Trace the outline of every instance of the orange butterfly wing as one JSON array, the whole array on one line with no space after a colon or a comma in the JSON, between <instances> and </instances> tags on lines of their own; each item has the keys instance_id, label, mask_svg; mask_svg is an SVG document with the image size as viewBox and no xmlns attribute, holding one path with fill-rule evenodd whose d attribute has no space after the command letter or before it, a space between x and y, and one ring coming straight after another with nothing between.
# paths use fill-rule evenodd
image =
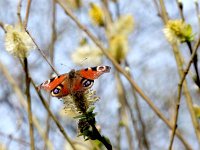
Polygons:
<instances>
[{"instance_id":1,"label":"orange butterfly wing","mask_svg":"<svg viewBox=\"0 0 200 150\"><path fill-rule=\"evenodd\" d=\"M47 91L51 91L52 90L65 80L68 76L68 74L64 74L57 76L46 81L41 84L38 88L39 90L42 89L46 90Z\"/></svg>"},{"instance_id":2,"label":"orange butterfly wing","mask_svg":"<svg viewBox=\"0 0 200 150\"><path fill-rule=\"evenodd\" d=\"M72 94L75 92L80 91L84 91L92 87L93 83L94 83L94 79L96 79L102 74L110 71L111 67L107 66L99 66L95 67L90 67L85 69L79 70L78 71L72 70L68 73L64 74L61 75L46 81L39 86L39 89L43 89L50 92L52 96L60 98L61 97L69 95L67 94Z\"/></svg>"},{"instance_id":3,"label":"orange butterfly wing","mask_svg":"<svg viewBox=\"0 0 200 150\"><path fill-rule=\"evenodd\" d=\"M85 78L88 79L92 80L96 79L104 73L109 72L110 72L111 67L107 66L99 66L95 67L90 67L82 70L76 71L79 72L80 76Z\"/></svg>"}]
</instances>

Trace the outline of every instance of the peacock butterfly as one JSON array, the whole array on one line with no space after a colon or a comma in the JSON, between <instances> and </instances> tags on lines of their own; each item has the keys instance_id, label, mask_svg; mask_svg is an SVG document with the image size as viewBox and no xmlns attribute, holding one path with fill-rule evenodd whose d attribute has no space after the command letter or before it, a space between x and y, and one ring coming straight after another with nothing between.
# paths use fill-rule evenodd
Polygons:
<instances>
[{"instance_id":1,"label":"peacock butterfly","mask_svg":"<svg viewBox=\"0 0 200 150\"><path fill-rule=\"evenodd\" d=\"M90 67L76 71L73 69L68 73L63 74L55 77L44 82L39 86L38 87L39 91L41 89L47 90L46 91L50 92L53 97L57 97L60 98L69 94L72 94L78 91L84 91L92 87L94 82L94 79L96 79L104 73L109 72L110 72L111 67L109 66L97 66L95 67Z\"/></svg>"}]
</instances>

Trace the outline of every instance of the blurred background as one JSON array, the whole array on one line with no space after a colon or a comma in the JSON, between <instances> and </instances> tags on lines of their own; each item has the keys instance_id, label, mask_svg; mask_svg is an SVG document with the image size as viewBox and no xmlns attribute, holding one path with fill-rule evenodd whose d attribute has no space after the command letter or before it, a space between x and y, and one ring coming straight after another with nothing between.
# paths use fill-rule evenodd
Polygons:
<instances>
[{"instance_id":1,"label":"blurred background","mask_svg":"<svg viewBox=\"0 0 200 150\"><path fill-rule=\"evenodd\" d=\"M112 67L111 72L103 75L96 81L92 89L96 91L100 99L95 105L96 118L102 134L109 138L113 146L113 150L119 148L123 150L134 149L141 149L135 128L137 128L140 137L144 138L142 131L141 120L138 119L138 109L136 109L136 100L141 113L141 117L145 128L145 136L148 146L142 146L142 149L151 149L155 150L164 149L168 149L171 131L156 115L148 105L138 94L133 92L129 83L123 76L120 76L125 92L125 96L128 102L129 110L126 105L124 113L120 113L120 108L124 107L120 102L117 89L116 71L112 64L99 50L91 40L65 13L62 7L52 0L34 0L31 4L27 29L34 39L38 46L53 65L58 73L61 74L68 72L72 69L79 69L99 65L108 65ZM119 41L125 40L121 47L125 52L120 65L124 66L124 60L129 64L129 68L133 78L143 91L161 111L165 117L172 121L175 109L177 96L177 87L179 80L178 71L172 48L166 39L163 32L164 24L159 14L157 5L158 1L142 0L138 1L124 0L109 1L93 0L84 1L78 0L58 0L65 6L70 9L80 22L100 40L101 40L105 47L112 49L110 40L113 36L111 32L119 18L124 16L128 16L127 22L122 22L121 27L126 35L125 39L119 39ZM30 149L29 134L29 127L27 111L22 101L17 97L15 92L3 73L0 73L0 149L6 150ZM34 123L34 136L36 149L48 149L41 134L48 134L51 149L67 150L71 148L53 121L49 119L48 114L38 97L36 92L31 84L32 112L38 123L37 127ZM0 61L14 79L24 95L25 89L25 75L21 64L18 58L12 55L5 50L5 33L3 29L0 29ZM77 122L65 112L63 103L61 99L53 98L46 92L42 91L43 96L50 101L50 108L64 127L70 138L80 142L84 140L80 137L77 137ZM52 70L39 51L36 49L31 51L28 57L30 75L34 82L38 85L55 75ZM184 96L182 96L179 110L178 127L186 141L191 145L193 149L199 149L198 143L185 100ZM14 25L18 22L17 12L19 0L0 0L0 23ZM183 10L186 22L191 25L196 38L198 38L199 32L199 24L194 1L183 0ZM114 23L110 23L110 27L100 24L91 17L91 10L95 5L105 9L106 3L108 4L108 9ZM200 94L197 87L192 80L194 70L193 65L187 78L189 91L195 104L200 104ZM180 19L180 15L177 3L177 1L164 1L168 14L171 19ZM190 58L190 54L186 45L181 43L180 48L186 65ZM175 138L173 149L184 149L184 146L179 139ZM22 0L21 15L23 20L26 12L27 1ZM82 144L91 145L91 142L83 142Z\"/></svg>"}]
</instances>

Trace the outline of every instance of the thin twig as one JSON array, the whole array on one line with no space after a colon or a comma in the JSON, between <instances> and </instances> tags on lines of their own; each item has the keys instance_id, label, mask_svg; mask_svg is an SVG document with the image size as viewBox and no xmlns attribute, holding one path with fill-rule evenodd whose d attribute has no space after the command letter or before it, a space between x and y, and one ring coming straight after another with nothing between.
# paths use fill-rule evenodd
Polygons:
<instances>
[{"instance_id":1,"label":"thin twig","mask_svg":"<svg viewBox=\"0 0 200 150\"><path fill-rule=\"evenodd\" d=\"M198 25L199 33L198 34L200 38L200 14L198 1L195 1L196 15L197 13Z\"/></svg>"},{"instance_id":2,"label":"thin twig","mask_svg":"<svg viewBox=\"0 0 200 150\"><path fill-rule=\"evenodd\" d=\"M17 8L17 14L19 23L22 24L21 13L21 8L22 4L21 6L22 0L19 0Z\"/></svg>"},{"instance_id":3,"label":"thin twig","mask_svg":"<svg viewBox=\"0 0 200 150\"><path fill-rule=\"evenodd\" d=\"M5 33L6 31L4 25L1 21L0 23L0 26Z\"/></svg>"},{"instance_id":4,"label":"thin twig","mask_svg":"<svg viewBox=\"0 0 200 150\"><path fill-rule=\"evenodd\" d=\"M162 16L161 13L159 5L157 1L158 0L153 0L153 2L155 6L158 13L158 16L161 17Z\"/></svg>"},{"instance_id":5,"label":"thin twig","mask_svg":"<svg viewBox=\"0 0 200 150\"><path fill-rule=\"evenodd\" d=\"M31 150L34 150L35 149L34 134L33 122L32 117L32 111L31 104L30 89L30 80L29 76L28 61L26 57L24 59L24 68L26 80L26 92L28 107L28 112L29 126L30 142L31 146Z\"/></svg>"},{"instance_id":6,"label":"thin twig","mask_svg":"<svg viewBox=\"0 0 200 150\"><path fill-rule=\"evenodd\" d=\"M176 1L179 11L180 15L183 21L185 21L184 15L183 12L183 5L181 1L177 0Z\"/></svg>"},{"instance_id":7,"label":"thin twig","mask_svg":"<svg viewBox=\"0 0 200 150\"><path fill-rule=\"evenodd\" d=\"M135 108L137 112L138 116L138 119L140 123L142 128L141 127L142 133L142 141L145 147L145 149L149 150L147 149L149 149L149 144L146 133L146 126L144 122L142 117L142 113L140 109L140 107L138 101L138 97L137 97L135 89L132 88L132 92L134 97L135 103ZM129 68L130 68L128 63L126 60L125 64L126 62L126 67L128 67L128 69L126 69L128 74L129 74L130 77L131 75L131 73ZM128 106L130 107L129 104Z\"/></svg>"},{"instance_id":8,"label":"thin twig","mask_svg":"<svg viewBox=\"0 0 200 150\"><path fill-rule=\"evenodd\" d=\"M93 132L96 136L95 137L101 142L103 143L101 144L105 144L104 145L107 149L108 150L112 150L112 146L105 138L105 137L100 134L95 125L93 122L88 121L88 123L92 126L92 130Z\"/></svg>"},{"instance_id":9,"label":"thin twig","mask_svg":"<svg viewBox=\"0 0 200 150\"><path fill-rule=\"evenodd\" d=\"M55 43L57 38L56 33L55 20L56 22L56 5L55 0L52 0L52 17L51 28L52 26L51 41L49 51L50 61L53 66L54 64L54 53ZM46 125L46 133L45 135L47 140L49 136L50 125L51 127L50 120L51 118L49 114L47 114ZM51 100L50 102L51 96L49 93L48 99L48 103L49 107L51 104ZM45 141L44 146L44 150L48 149L47 148L47 145Z\"/></svg>"},{"instance_id":10,"label":"thin twig","mask_svg":"<svg viewBox=\"0 0 200 150\"><path fill-rule=\"evenodd\" d=\"M18 143L22 144L26 146L30 146L30 143L21 138L17 138L10 134L8 135L2 132L0 132L0 136L5 137Z\"/></svg>"},{"instance_id":11,"label":"thin twig","mask_svg":"<svg viewBox=\"0 0 200 150\"><path fill-rule=\"evenodd\" d=\"M115 74L116 78L117 91L118 95L118 100L120 104L119 111L119 116L121 117L119 121L119 124L121 124L121 120L122 121L124 125L126 130L127 140L129 145L129 149L133 149L133 143L131 135L130 129L129 129L127 120L128 116L126 112L126 107L128 110L129 114L130 114L133 125L133 126L135 133L137 140L138 138L139 147L141 150L142 146L140 140L141 139L139 134L138 129L137 122L133 114L132 113L131 108L129 106L127 99L125 95L125 90L123 86L122 81L120 77L118 72L116 70ZM120 132L119 130L118 132Z\"/></svg>"},{"instance_id":12,"label":"thin twig","mask_svg":"<svg viewBox=\"0 0 200 150\"><path fill-rule=\"evenodd\" d=\"M169 150L173 149L172 148L173 143L175 134L177 127L177 121L179 113L179 107L181 98L182 86L185 79L191 66L191 65L196 54L199 46L200 44L200 38L199 40L195 46L195 48L192 54L189 62L186 68L180 81L179 80L178 89L178 95L177 99L176 112L174 122L174 126L172 132L171 138L170 141Z\"/></svg>"},{"instance_id":13,"label":"thin twig","mask_svg":"<svg viewBox=\"0 0 200 150\"><path fill-rule=\"evenodd\" d=\"M36 46L40 53L43 57L45 60L56 74L58 75L58 73L54 68L47 58L43 52L39 47L32 36L26 28L25 30L32 40Z\"/></svg>"},{"instance_id":14,"label":"thin twig","mask_svg":"<svg viewBox=\"0 0 200 150\"><path fill-rule=\"evenodd\" d=\"M196 53L193 59L193 64L195 69L196 75L196 79L195 77L194 81L200 90L200 79L198 69L198 60L197 53ZM187 43L190 53L191 56L193 52L193 50L191 44L192 43L188 41L185 43Z\"/></svg>"},{"instance_id":15,"label":"thin twig","mask_svg":"<svg viewBox=\"0 0 200 150\"><path fill-rule=\"evenodd\" d=\"M105 15L106 23L106 28L107 26L107 25L111 23L112 21L113 23L111 12L110 14L109 7L108 0L101 0L103 5L103 10Z\"/></svg>"},{"instance_id":16,"label":"thin twig","mask_svg":"<svg viewBox=\"0 0 200 150\"><path fill-rule=\"evenodd\" d=\"M172 129L173 127L173 126L170 122L153 103L149 97L145 95L138 85L135 82L123 69L110 54L106 50L103 46L103 45L88 29L81 24L71 12L70 10L57 0L56 0L58 4L62 7L67 15L76 23L78 27L86 33L91 39L100 49L108 59L112 62L114 66L120 73L124 75L126 79L130 82L131 85L139 94L148 104L151 108L156 114L168 127ZM185 146L187 149L191 149L191 147L187 142L182 136L183 135L179 134L181 133L176 131L176 133L179 138Z\"/></svg>"},{"instance_id":17,"label":"thin twig","mask_svg":"<svg viewBox=\"0 0 200 150\"><path fill-rule=\"evenodd\" d=\"M27 25L29 16L30 8L32 0L28 0L26 10L26 14L25 19L23 23L25 30L27 27Z\"/></svg>"},{"instance_id":18,"label":"thin twig","mask_svg":"<svg viewBox=\"0 0 200 150\"><path fill-rule=\"evenodd\" d=\"M120 16L120 9L119 2L120 1L116 0L115 3L116 14L119 19Z\"/></svg>"},{"instance_id":19,"label":"thin twig","mask_svg":"<svg viewBox=\"0 0 200 150\"><path fill-rule=\"evenodd\" d=\"M62 126L58 120L54 115L49 108L48 104L47 103L41 94L40 91L37 90L37 87L31 78L31 83L32 83L35 89L36 90L39 97L43 105L48 112L51 117L56 124L60 131L63 135L66 140L66 142L67 140L73 149L73 150L77 150L76 149L73 142L72 142L65 131L63 126Z\"/></svg>"},{"instance_id":20,"label":"thin twig","mask_svg":"<svg viewBox=\"0 0 200 150\"><path fill-rule=\"evenodd\" d=\"M186 100L187 105L191 118L193 126L195 130L195 133L197 137L198 143L200 143L200 131L199 124L194 112L192 98L189 92L187 82L184 81L183 84L184 93ZM181 57L180 51L177 45L178 44L171 44L174 55L176 62L178 70L179 76L181 78L182 78L183 72L183 63ZM165 7L164 2L163 0L159 0L162 9L161 9L163 16L167 16L167 12ZM162 19L165 25L167 23L168 19L168 17L166 18L167 17L162 17Z\"/></svg>"},{"instance_id":21,"label":"thin twig","mask_svg":"<svg viewBox=\"0 0 200 150\"><path fill-rule=\"evenodd\" d=\"M195 56L194 55L193 64L195 69L196 75L195 82L196 84L199 88L200 90L200 80L198 70L198 61L197 52ZM184 22L185 19L183 13L183 5L181 1L176 0L179 10L181 17ZM192 55L193 50L191 44L190 40L189 42L188 40L186 43L189 49L190 55Z\"/></svg>"},{"instance_id":22,"label":"thin twig","mask_svg":"<svg viewBox=\"0 0 200 150\"><path fill-rule=\"evenodd\" d=\"M5 65L3 65L0 61L0 69L4 75L5 77L6 78L13 89L13 90L16 94L18 98L19 102L21 105L25 110L26 111L28 111L28 107L25 99L23 94L21 90L18 86L16 82L13 78L9 73L6 68ZM36 118L33 113L33 123L36 128L43 139L44 139L44 133L41 128L37 118ZM48 148L50 150L54 149L53 148L53 145L52 144L50 140L49 142L49 138L47 142Z\"/></svg>"}]
</instances>

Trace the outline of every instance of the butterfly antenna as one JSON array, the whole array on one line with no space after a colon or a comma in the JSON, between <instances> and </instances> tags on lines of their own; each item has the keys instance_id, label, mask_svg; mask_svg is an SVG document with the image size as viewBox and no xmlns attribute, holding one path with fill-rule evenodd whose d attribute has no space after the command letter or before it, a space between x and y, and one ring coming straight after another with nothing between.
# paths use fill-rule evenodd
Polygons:
<instances>
[{"instance_id":1,"label":"butterfly antenna","mask_svg":"<svg viewBox=\"0 0 200 150\"><path fill-rule=\"evenodd\" d=\"M85 57L80 63L81 66L83 66L85 61L89 58Z\"/></svg>"}]
</instances>

